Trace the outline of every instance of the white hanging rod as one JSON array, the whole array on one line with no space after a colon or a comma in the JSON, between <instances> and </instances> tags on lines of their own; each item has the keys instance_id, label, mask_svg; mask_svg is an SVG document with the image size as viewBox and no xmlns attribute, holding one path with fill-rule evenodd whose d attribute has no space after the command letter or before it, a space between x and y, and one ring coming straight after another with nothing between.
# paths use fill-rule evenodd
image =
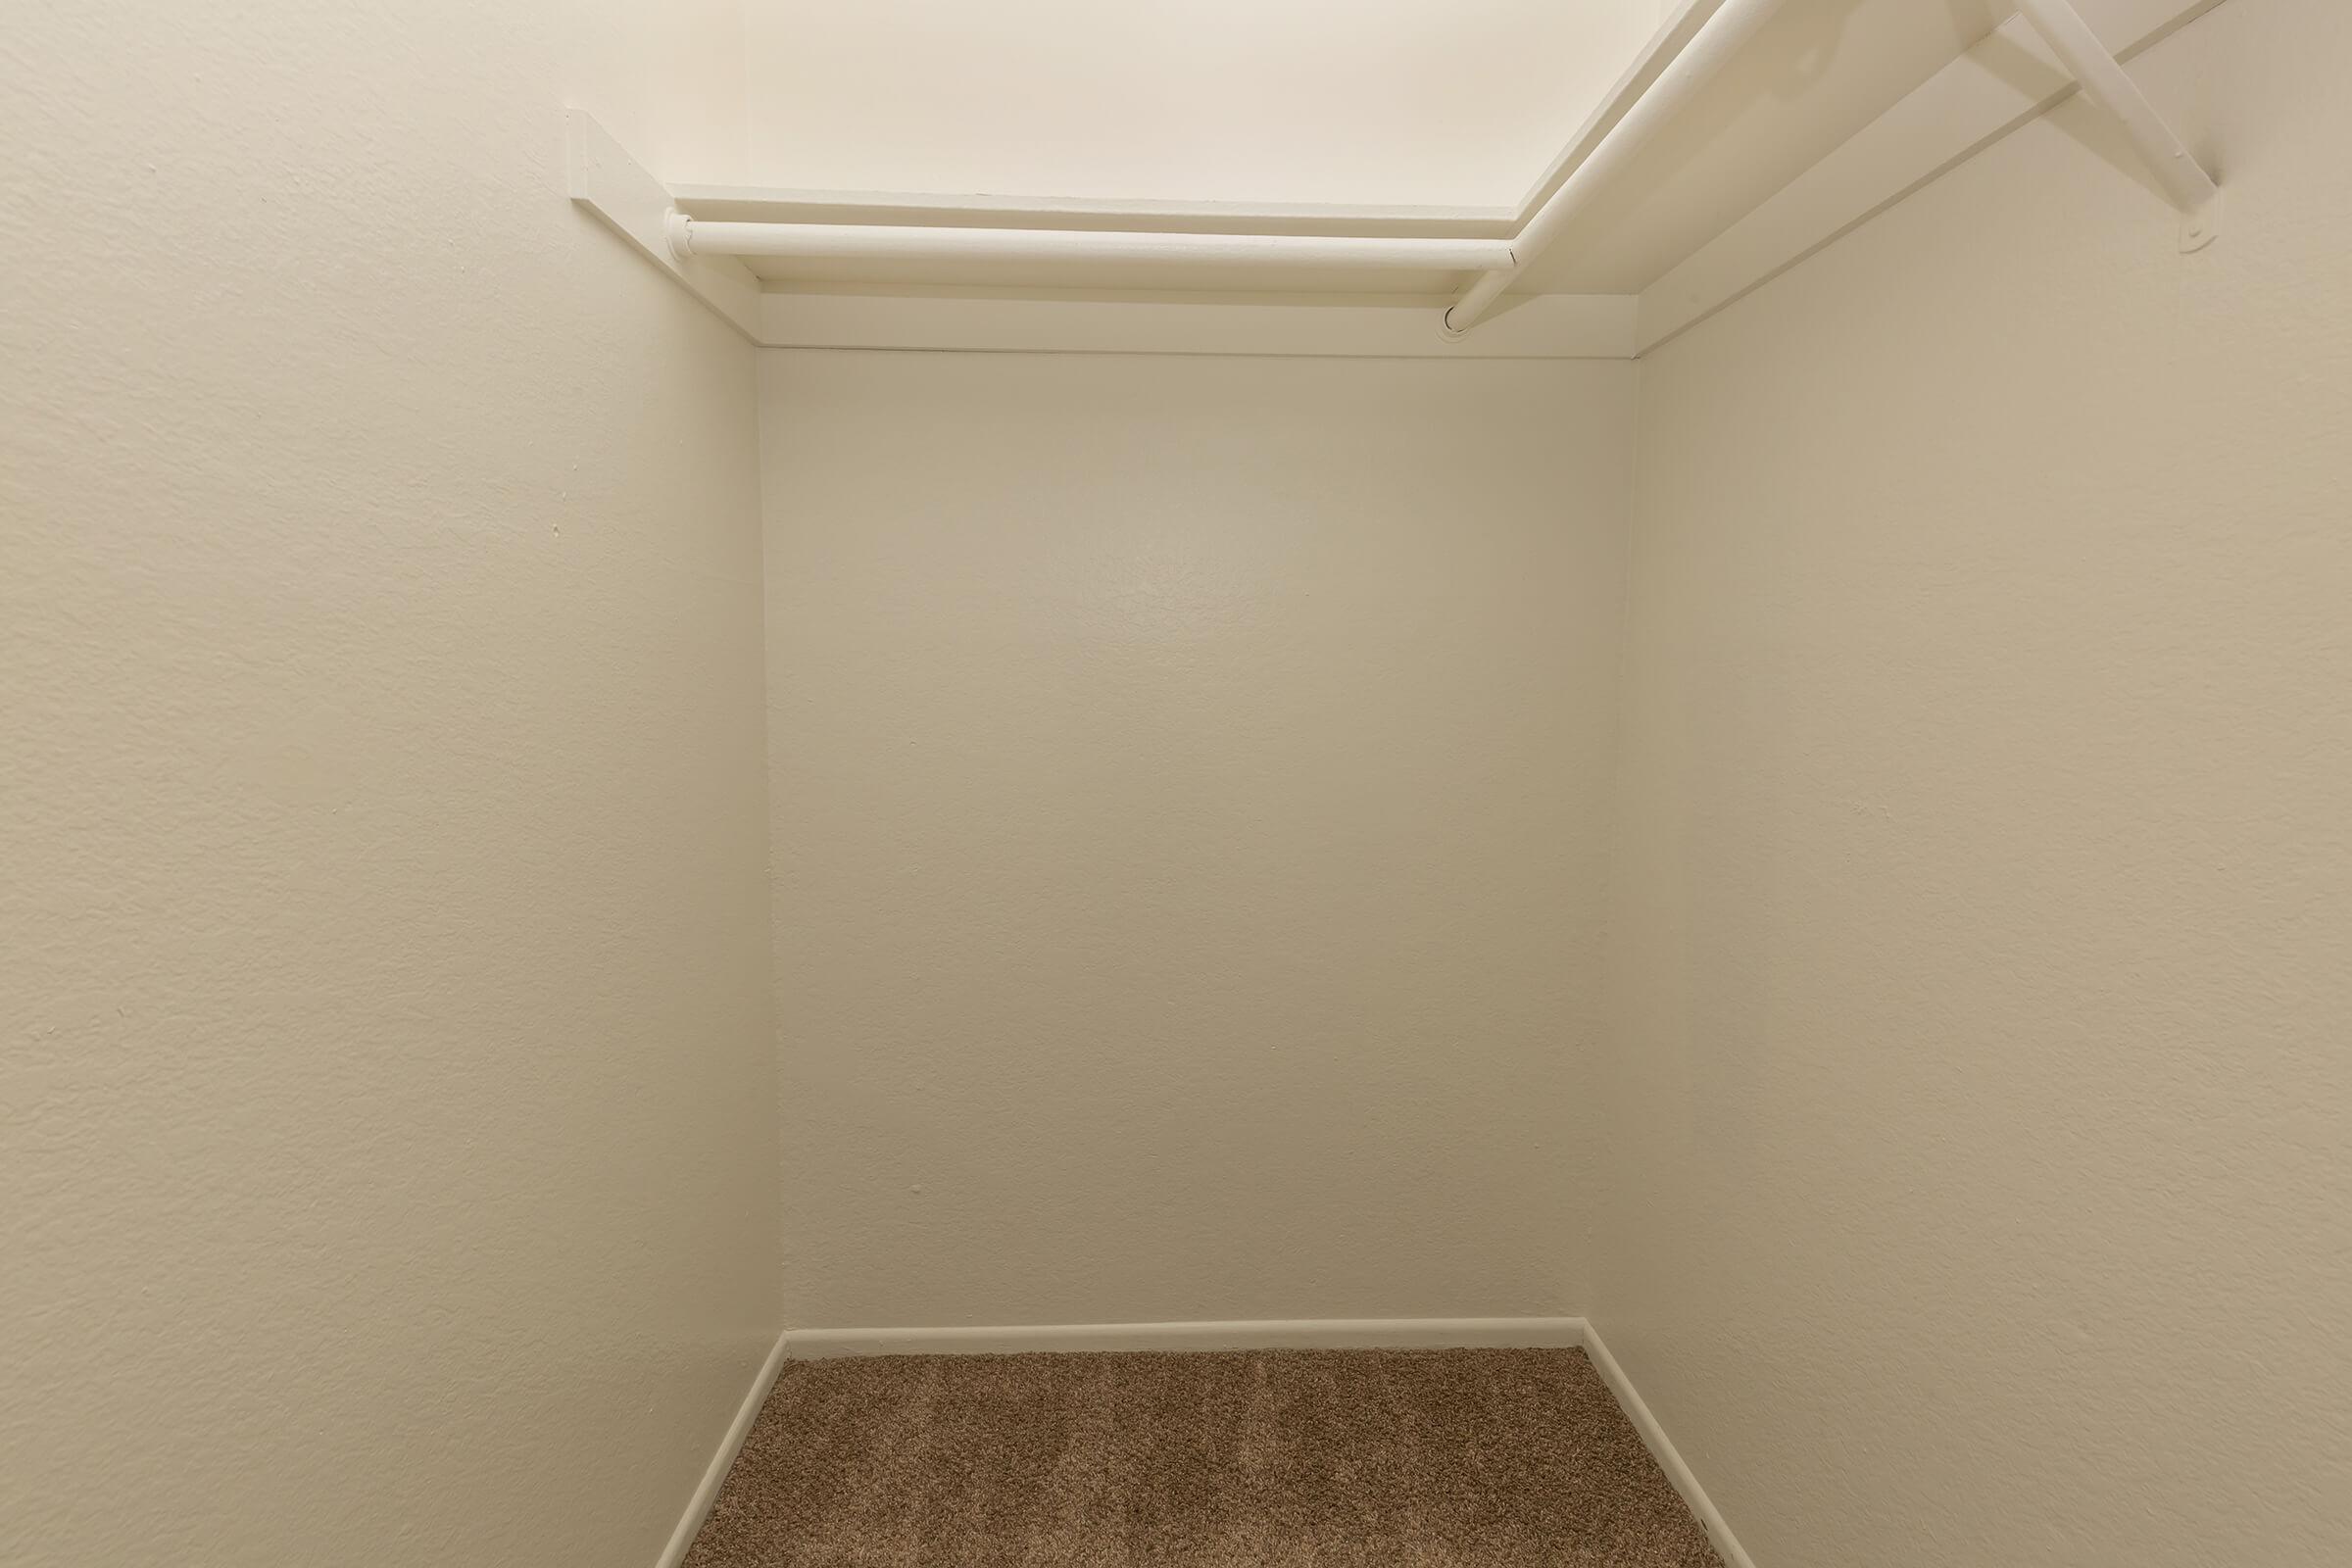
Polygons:
<instances>
[{"instance_id":1,"label":"white hanging rod","mask_svg":"<svg viewBox=\"0 0 2352 1568\"><path fill-rule=\"evenodd\" d=\"M1512 239L1510 262L1489 270L1443 314L1440 324L1448 337L1459 337L1476 322L1520 273L1544 251L1609 177L1620 170L1689 97L1780 7L1784 0L1692 0L1692 9L1707 8L1713 13Z\"/></svg>"},{"instance_id":2,"label":"white hanging rod","mask_svg":"<svg viewBox=\"0 0 2352 1568\"><path fill-rule=\"evenodd\" d=\"M2018 8L2076 78L2084 94L2112 117L2175 207L2182 213L2181 249L2193 252L2210 242L2217 230L2220 188L2068 0L2016 0Z\"/></svg>"},{"instance_id":3,"label":"white hanging rod","mask_svg":"<svg viewBox=\"0 0 2352 1568\"><path fill-rule=\"evenodd\" d=\"M812 223L710 221L672 213L665 223L670 246L676 256L755 256L817 260L951 260L1017 263L1092 262L1446 271L1480 270L1512 265L1513 247L1509 240L1465 238L1308 236Z\"/></svg>"}]
</instances>

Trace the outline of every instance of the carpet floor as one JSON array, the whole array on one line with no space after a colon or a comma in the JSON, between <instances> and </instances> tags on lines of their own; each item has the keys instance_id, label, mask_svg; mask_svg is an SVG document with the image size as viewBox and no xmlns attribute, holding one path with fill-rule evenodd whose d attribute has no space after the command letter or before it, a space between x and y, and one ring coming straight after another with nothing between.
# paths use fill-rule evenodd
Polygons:
<instances>
[{"instance_id":1,"label":"carpet floor","mask_svg":"<svg viewBox=\"0 0 2352 1568\"><path fill-rule=\"evenodd\" d=\"M787 1362L684 1568L1718 1568L1709 1543L1580 1349L1450 1349L902 1356Z\"/></svg>"}]
</instances>

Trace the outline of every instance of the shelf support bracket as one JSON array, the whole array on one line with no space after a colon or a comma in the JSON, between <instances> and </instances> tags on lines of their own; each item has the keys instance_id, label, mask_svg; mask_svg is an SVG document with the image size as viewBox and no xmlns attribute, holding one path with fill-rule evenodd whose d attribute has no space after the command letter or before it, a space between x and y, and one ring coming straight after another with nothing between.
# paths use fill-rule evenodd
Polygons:
<instances>
[{"instance_id":1,"label":"shelf support bracket","mask_svg":"<svg viewBox=\"0 0 2352 1568\"><path fill-rule=\"evenodd\" d=\"M2016 0L2017 6L2089 98L2118 122L2135 152L2181 215L2180 251L2195 252L2210 243L2218 231L2222 191L2069 0Z\"/></svg>"}]
</instances>

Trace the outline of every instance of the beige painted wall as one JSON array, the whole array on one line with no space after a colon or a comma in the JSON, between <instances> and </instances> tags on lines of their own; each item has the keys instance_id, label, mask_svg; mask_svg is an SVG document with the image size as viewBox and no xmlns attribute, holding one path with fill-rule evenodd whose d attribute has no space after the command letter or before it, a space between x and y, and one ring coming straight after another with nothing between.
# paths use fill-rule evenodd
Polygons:
<instances>
[{"instance_id":1,"label":"beige painted wall","mask_svg":"<svg viewBox=\"0 0 2352 1568\"><path fill-rule=\"evenodd\" d=\"M563 198L561 104L575 87L618 120L644 102L625 35L577 35L573 7L434 3L397 8L120 5L24 8L0 52L0 1560L16 1565L526 1565L650 1568L778 1327L772 1058L766 987L762 711L753 353L738 337Z\"/></svg>"},{"instance_id":2,"label":"beige painted wall","mask_svg":"<svg viewBox=\"0 0 2352 1568\"><path fill-rule=\"evenodd\" d=\"M2079 104L2002 144L1644 362L1614 1014L1603 1101L1610 1171L1593 1315L1632 1377L1764 1568L2099 1564L2296 1568L2352 1559L2352 16L2327 0L2232 0L2132 67L2223 170L2230 203L2221 242L2189 260L2105 127Z\"/></svg>"},{"instance_id":3,"label":"beige painted wall","mask_svg":"<svg viewBox=\"0 0 2352 1568\"><path fill-rule=\"evenodd\" d=\"M785 1104L787 1309L794 1324L824 1327L1559 1312L1584 1298L1578 1065L1594 1022L1605 758L1629 487L1630 365L776 353L763 356L779 1002Z\"/></svg>"}]
</instances>

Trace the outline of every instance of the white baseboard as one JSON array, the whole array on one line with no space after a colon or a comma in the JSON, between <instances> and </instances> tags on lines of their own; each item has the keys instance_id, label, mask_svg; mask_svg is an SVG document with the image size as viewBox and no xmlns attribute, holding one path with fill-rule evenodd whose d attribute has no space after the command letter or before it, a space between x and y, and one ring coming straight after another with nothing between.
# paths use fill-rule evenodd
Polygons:
<instances>
[{"instance_id":1,"label":"white baseboard","mask_svg":"<svg viewBox=\"0 0 2352 1568\"><path fill-rule=\"evenodd\" d=\"M705 1523L735 1461L787 1358L787 1335L780 1335L756 1377L659 1560L656 1568L678 1568Z\"/></svg>"},{"instance_id":2,"label":"white baseboard","mask_svg":"<svg viewBox=\"0 0 2352 1568\"><path fill-rule=\"evenodd\" d=\"M1594 1330L1585 1322L1583 1344L1588 1357L1672 1484L1708 1533L1727 1568L1755 1568L1753 1561L1736 1540L1724 1518Z\"/></svg>"},{"instance_id":3,"label":"white baseboard","mask_svg":"<svg viewBox=\"0 0 2352 1568\"><path fill-rule=\"evenodd\" d=\"M1573 1347L1582 1343L1583 1321L1575 1317L1359 1320L1298 1320L813 1330L792 1330L785 1335L785 1354L792 1358L928 1353L991 1353L1036 1351L1191 1350L1312 1348Z\"/></svg>"}]
</instances>

